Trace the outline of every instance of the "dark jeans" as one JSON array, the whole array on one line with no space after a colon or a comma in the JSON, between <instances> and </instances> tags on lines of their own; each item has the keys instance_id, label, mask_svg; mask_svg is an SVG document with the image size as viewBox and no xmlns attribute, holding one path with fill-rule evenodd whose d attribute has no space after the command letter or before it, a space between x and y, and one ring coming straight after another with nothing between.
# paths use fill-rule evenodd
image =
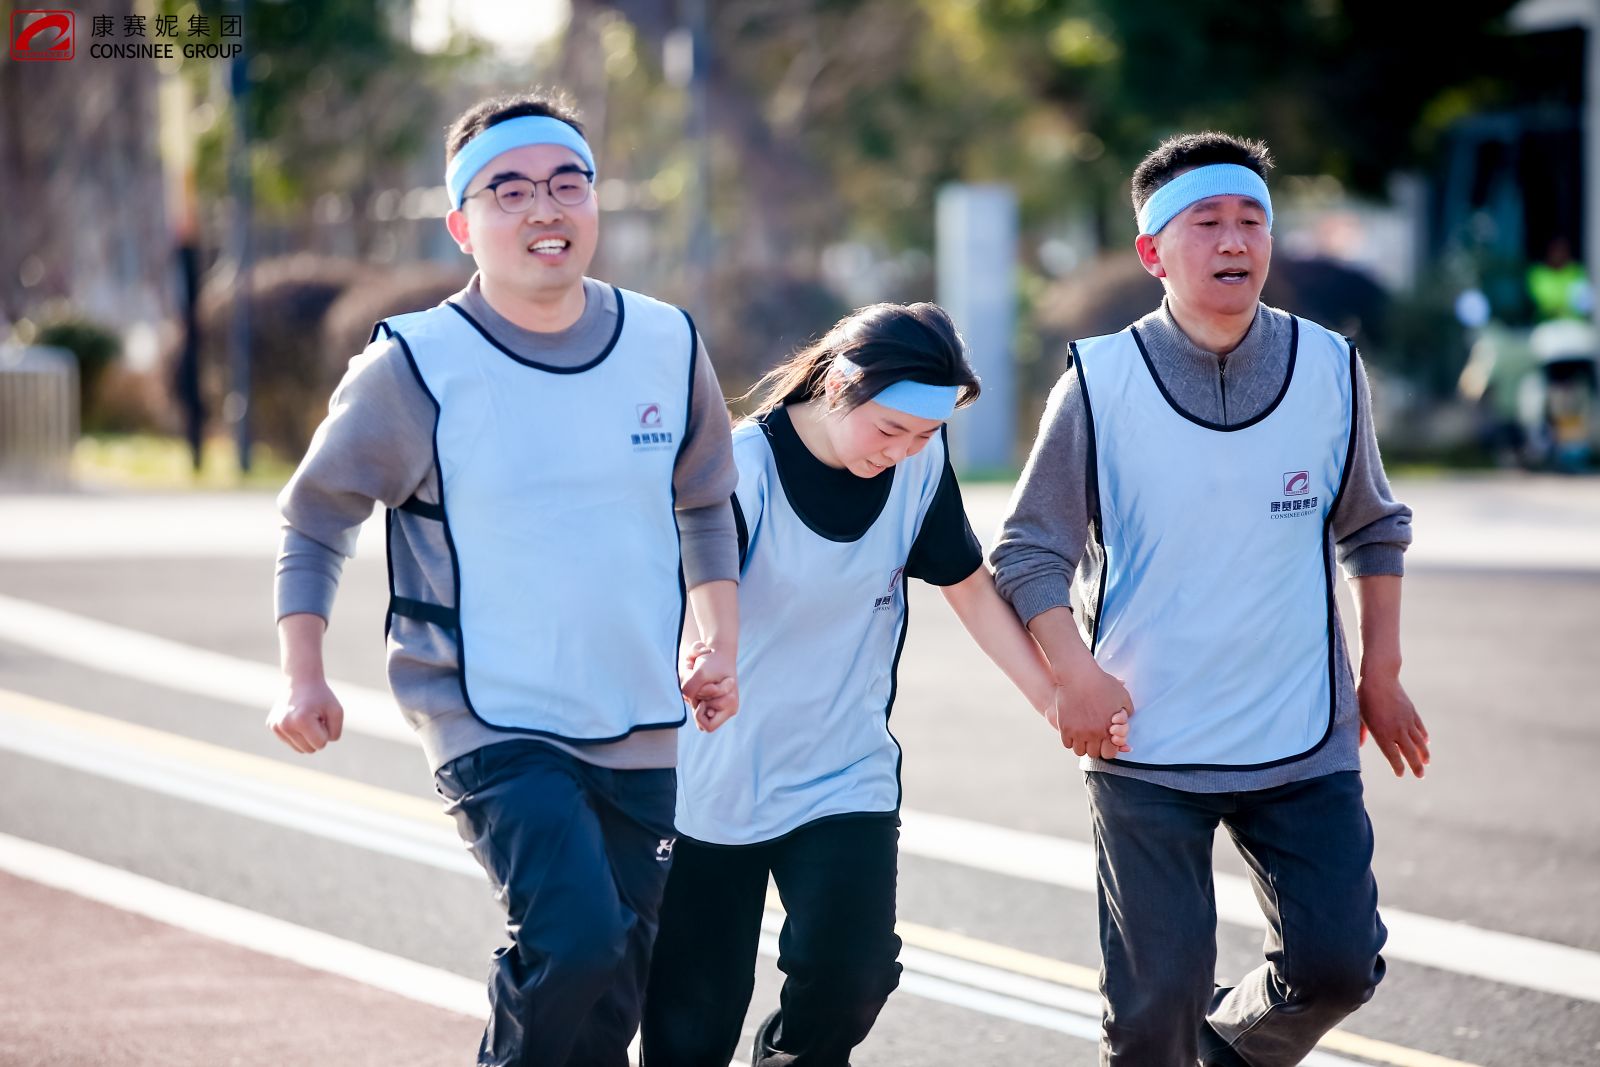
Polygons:
<instances>
[{"instance_id":1,"label":"dark jeans","mask_svg":"<svg viewBox=\"0 0 1600 1067\"><path fill-rule=\"evenodd\" d=\"M726 1064L735 1053L750 1000L769 871L775 881L787 915L779 939L779 967L786 975L777 1016L765 1029L771 1042L755 1054L753 1067L844 1067L852 1049L865 1038L899 979L899 939L894 932L898 828L895 818L861 817L823 821L761 846L723 848L681 839L673 862L646 996L641 1063L648 1067L701 1067Z\"/></svg>"},{"instance_id":2,"label":"dark jeans","mask_svg":"<svg viewBox=\"0 0 1600 1067\"><path fill-rule=\"evenodd\" d=\"M643 989L670 859L676 780L672 769L616 771L590 765L535 739L494 743L440 768L435 779L462 836L487 873L497 899L506 907L509 944L496 952L489 983L490 1016L477 1061L484 1067L627 1067L627 1048L638 1025Z\"/></svg>"},{"instance_id":3,"label":"dark jeans","mask_svg":"<svg viewBox=\"0 0 1600 1067\"><path fill-rule=\"evenodd\" d=\"M1201 1025L1208 1025L1250 1067L1286 1067L1299 1063L1325 1033L1370 998L1385 972L1380 950L1387 934L1377 914L1377 889L1370 869L1373 844L1359 773L1347 771L1261 791L1215 794L1190 793L1104 772L1086 775L1096 840L1104 1010L1100 1060L1102 1067L1194 1067ZM1263 964L1231 989L1215 988L1215 909L1211 845L1220 822L1251 869L1251 881L1269 924Z\"/></svg>"}]
</instances>

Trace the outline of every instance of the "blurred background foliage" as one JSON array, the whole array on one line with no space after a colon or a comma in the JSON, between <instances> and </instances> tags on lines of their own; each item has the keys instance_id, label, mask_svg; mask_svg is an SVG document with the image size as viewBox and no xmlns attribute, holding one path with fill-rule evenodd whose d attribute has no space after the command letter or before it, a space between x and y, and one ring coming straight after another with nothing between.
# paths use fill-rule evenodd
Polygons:
<instances>
[{"instance_id":1,"label":"blurred background foliage","mask_svg":"<svg viewBox=\"0 0 1600 1067\"><path fill-rule=\"evenodd\" d=\"M234 7L188 0L111 0L92 6L118 18L141 12L212 18L240 11L255 268L238 277L228 165L235 132L227 62L86 62L67 80L48 63L0 66L0 193L49 211L95 203L107 232L95 242L47 225L8 226L0 240L0 312L25 339L66 301L76 317L122 335L133 367L164 381L175 361L182 294L169 261L174 242L196 248L205 280L199 302L205 390L214 419L224 410L226 329L234 301L249 299L258 368L252 395L261 433L284 455L297 454L373 316L439 300L471 269L442 227L442 131L457 112L489 93L553 84L573 92L597 145L605 221L598 275L693 306L731 394L847 308L873 299L934 299L934 196L946 182L1004 181L1018 192L1021 228L1017 351L1025 409L1040 404L1068 337L1117 327L1153 305L1160 293L1132 262L1127 173L1166 134L1209 127L1267 139L1278 160L1277 190L1287 198L1301 177L1340 200L1393 206L1397 177L1420 184L1416 269L1408 284L1379 283L1370 266L1280 251L1267 297L1353 334L1370 361L1425 395L1446 393L1466 353L1449 301L1513 246L1435 210L1456 133L1476 116L1577 108L1582 78L1554 71L1572 51L1570 36L1510 32L1511 0L1460 0L1448 8L1358 0L1300 0L1258 5L1192 0L705 0L707 141L688 136L693 104L681 61L689 0L534 0L516 9L466 0L247 0ZM695 240L711 241L710 274L703 282L686 267ZM417 27L429 19L445 28L422 42Z\"/></svg>"}]
</instances>

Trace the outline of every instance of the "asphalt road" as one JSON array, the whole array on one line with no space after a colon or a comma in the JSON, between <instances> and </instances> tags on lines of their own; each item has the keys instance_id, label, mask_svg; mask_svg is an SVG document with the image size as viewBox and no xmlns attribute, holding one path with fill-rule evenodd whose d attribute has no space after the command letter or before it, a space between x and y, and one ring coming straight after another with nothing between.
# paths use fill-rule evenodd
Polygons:
<instances>
[{"instance_id":1,"label":"asphalt road","mask_svg":"<svg viewBox=\"0 0 1600 1067\"><path fill-rule=\"evenodd\" d=\"M271 622L272 507L265 497L0 496L0 832L476 982L498 940L498 913L485 884L429 813L432 790L419 750L395 731L356 732L312 759L293 754L261 727L276 657ZM1398 780L1369 752L1366 777L1384 909L1399 916L1388 980L1323 1053L1326 1063L1572 1067L1600 1063L1600 710L1600 483L1490 479L1401 485L1418 512L1418 539L1404 588L1405 683L1433 732L1434 763L1425 780ZM970 643L935 591L915 588L893 727L903 746L907 842L899 882L907 978L855 1060L858 1064L1094 1064L1092 971L1098 966L1093 891L1071 867L1091 840L1076 764ZM205 1020L174 1014L120 1008L139 1034L169 1024L174 1043L75 1045L70 1032L30 1045L15 1036L58 1025L40 1004L0 1011L0 1063L284 1063L260 1041L260 1013ZM0 874L0 947L14 988L94 981L100 959L121 961L153 935L115 922L69 941L46 936L85 907L73 893L43 892ZM383 560L370 539L347 571L329 640L330 673L356 692L382 688ZM401 1062L381 1042L402 1032L367 994L334 991L296 1011L309 1036L367 1024L363 1039L340 1044L336 1062ZM470 1063L459 1014L404 1030L405 1063ZM1260 929L1227 915L1218 930L1222 980L1243 974L1260 960ZM969 511L984 536L1004 506L1004 488L969 487ZM138 972L155 983L201 966L200 954L172 950ZM750 1021L776 1003L777 971L762 959ZM1228 885L1244 868L1221 840L1217 870ZM307 1063L334 1062L331 1045L308 1036ZM350 815L385 810L357 835ZM54 965L68 951L80 966Z\"/></svg>"}]
</instances>

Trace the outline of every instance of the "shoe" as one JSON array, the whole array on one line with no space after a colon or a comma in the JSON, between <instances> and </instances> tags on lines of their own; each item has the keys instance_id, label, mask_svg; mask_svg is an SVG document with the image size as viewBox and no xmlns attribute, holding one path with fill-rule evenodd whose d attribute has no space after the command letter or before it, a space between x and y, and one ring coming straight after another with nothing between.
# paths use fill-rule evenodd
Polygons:
<instances>
[{"instance_id":1,"label":"shoe","mask_svg":"<svg viewBox=\"0 0 1600 1067\"><path fill-rule=\"evenodd\" d=\"M774 1045L781 1020L781 1012L775 1009L759 1024L754 1037L751 1053L751 1065L758 1065L770 1060L776 1053Z\"/></svg>"},{"instance_id":2,"label":"shoe","mask_svg":"<svg viewBox=\"0 0 1600 1067\"><path fill-rule=\"evenodd\" d=\"M1202 1021L1199 1034L1199 1067L1251 1067L1207 1022Z\"/></svg>"}]
</instances>

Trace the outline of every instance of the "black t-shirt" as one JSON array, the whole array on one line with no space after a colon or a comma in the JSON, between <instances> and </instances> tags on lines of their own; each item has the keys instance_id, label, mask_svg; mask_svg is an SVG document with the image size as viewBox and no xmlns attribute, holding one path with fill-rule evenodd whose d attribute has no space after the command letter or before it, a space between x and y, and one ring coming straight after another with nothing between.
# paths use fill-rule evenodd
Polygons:
<instances>
[{"instance_id":1,"label":"black t-shirt","mask_svg":"<svg viewBox=\"0 0 1600 1067\"><path fill-rule=\"evenodd\" d=\"M785 408L781 406L757 421L769 440L788 502L807 525L820 535L841 542L855 541L864 535L878 517L889 498L895 467L870 478L861 478L844 469L829 467L814 456L799 437ZM954 585L971 576L983 563L982 549L968 522L956 477L950 464L947 449L940 484L914 541L905 569L906 575L940 586ZM741 565L748 547L747 525L735 496L734 509L738 527Z\"/></svg>"}]
</instances>

